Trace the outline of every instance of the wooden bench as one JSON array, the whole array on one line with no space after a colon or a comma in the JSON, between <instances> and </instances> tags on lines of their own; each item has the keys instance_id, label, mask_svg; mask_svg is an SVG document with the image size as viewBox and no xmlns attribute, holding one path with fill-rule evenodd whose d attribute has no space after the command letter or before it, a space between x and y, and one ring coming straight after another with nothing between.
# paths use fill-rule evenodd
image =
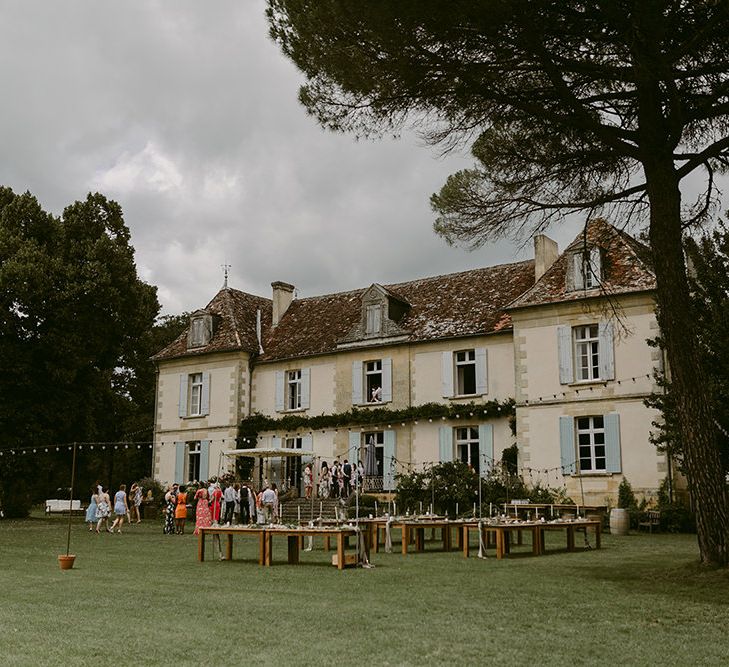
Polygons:
<instances>
[{"instance_id":1,"label":"wooden bench","mask_svg":"<svg viewBox=\"0 0 729 667\"><path fill-rule=\"evenodd\" d=\"M45 513L48 515L56 513L66 513L69 511L78 513L86 511L81 505L81 501L77 499L72 501L59 499L50 499L45 501Z\"/></svg>"},{"instance_id":2,"label":"wooden bench","mask_svg":"<svg viewBox=\"0 0 729 667\"><path fill-rule=\"evenodd\" d=\"M643 527L647 527L649 532L652 533L653 529L659 530L660 526L660 511L656 510L648 510L638 524L638 531Z\"/></svg>"}]
</instances>

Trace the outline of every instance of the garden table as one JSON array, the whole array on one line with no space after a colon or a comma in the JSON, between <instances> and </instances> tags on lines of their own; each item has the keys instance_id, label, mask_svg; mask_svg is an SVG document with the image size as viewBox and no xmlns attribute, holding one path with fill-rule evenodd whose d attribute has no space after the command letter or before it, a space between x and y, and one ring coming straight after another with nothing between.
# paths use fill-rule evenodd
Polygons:
<instances>
[{"instance_id":1,"label":"garden table","mask_svg":"<svg viewBox=\"0 0 729 667\"><path fill-rule=\"evenodd\" d=\"M273 560L273 535L287 536L288 548L288 564L298 564L302 537L321 535L328 539L334 536L337 541L337 569L344 569L345 561L346 537L357 535L357 529L353 527L300 526L298 527L276 526L265 527L265 565L270 566Z\"/></svg>"},{"instance_id":2,"label":"garden table","mask_svg":"<svg viewBox=\"0 0 729 667\"><path fill-rule=\"evenodd\" d=\"M460 522L441 518L406 519L400 518L392 519L391 528L399 528L402 533L402 538L401 549L402 555L407 555L412 534L415 538L415 549L419 552L423 552L425 547L425 529L429 528L434 529L440 528L443 547L443 551L450 551L452 548L452 529L460 527ZM460 529L457 534L460 541L461 537Z\"/></svg>"},{"instance_id":3,"label":"garden table","mask_svg":"<svg viewBox=\"0 0 729 667\"><path fill-rule=\"evenodd\" d=\"M264 565L265 557L265 526L220 526L200 527L198 535L198 559L200 562L204 561L205 555L205 536L208 534L226 535L227 539L226 548L226 560L232 560L233 548L233 535L257 535L259 539L259 555L258 559L259 565Z\"/></svg>"}]
</instances>

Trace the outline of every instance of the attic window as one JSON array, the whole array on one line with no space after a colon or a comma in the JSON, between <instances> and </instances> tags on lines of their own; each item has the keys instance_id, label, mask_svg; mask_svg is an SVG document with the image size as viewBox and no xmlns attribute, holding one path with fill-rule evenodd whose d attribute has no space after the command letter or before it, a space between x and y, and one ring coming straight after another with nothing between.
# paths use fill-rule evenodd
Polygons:
<instances>
[{"instance_id":1,"label":"attic window","mask_svg":"<svg viewBox=\"0 0 729 667\"><path fill-rule=\"evenodd\" d=\"M366 305L366 335L375 335L380 333L382 325L382 305L380 304Z\"/></svg>"},{"instance_id":2,"label":"attic window","mask_svg":"<svg viewBox=\"0 0 729 667\"><path fill-rule=\"evenodd\" d=\"M188 335L188 348L193 348L202 347L210 343L212 335L212 317L209 315L199 315L192 318Z\"/></svg>"},{"instance_id":3,"label":"attic window","mask_svg":"<svg viewBox=\"0 0 729 667\"><path fill-rule=\"evenodd\" d=\"M598 288L602 279L602 259L599 247L594 246L588 250L579 252L573 255L573 284L575 290L586 289L584 290Z\"/></svg>"}]
</instances>

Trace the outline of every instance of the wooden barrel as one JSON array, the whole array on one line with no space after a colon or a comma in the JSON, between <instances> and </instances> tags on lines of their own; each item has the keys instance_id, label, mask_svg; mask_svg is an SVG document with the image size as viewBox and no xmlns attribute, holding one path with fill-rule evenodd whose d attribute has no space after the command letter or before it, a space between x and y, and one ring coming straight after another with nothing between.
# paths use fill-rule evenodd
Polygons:
<instances>
[{"instance_id":1,"label":"wooden barrel","mask_svg":"<svg viewBox=\"0 0 729 667\"><path fill-rule=\"evenodd\" d=\"M629 530L630 521L629 512L627 509L622 509L616 508L611 510L610 515L610 532L614 535L627 535Z\"/></svg>"}]
</instances>

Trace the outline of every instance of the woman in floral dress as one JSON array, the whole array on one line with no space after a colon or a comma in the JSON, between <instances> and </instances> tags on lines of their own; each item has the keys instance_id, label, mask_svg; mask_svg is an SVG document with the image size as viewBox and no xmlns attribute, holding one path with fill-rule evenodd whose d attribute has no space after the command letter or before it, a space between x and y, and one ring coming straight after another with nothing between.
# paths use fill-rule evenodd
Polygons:
<instances>
[{"instance_id":1,"label":"woman in floral dress","mask_svg":"<svg viewBox=\"0 0 729 667\"><path fill-rule=\"evenodd\" d=\"M199 528L211 526L212 521L211 514L208 502L208 493L207 489L203 487L197 491L194 497L196 501L195 522L194 536L199 534Z\"/></svg>"},{"instance_id":2,"label":"woman in floral dress","mask_svg":"<svg viewBox=\"0 0 729 667\"><path fill-rule=\"evenodd\" d=\"M163 531L164 534L173 534L175 531L175 513L177 489L177 485L169 486L165 497L166 506L165 513L165 519Z\"/></svg>"}]
</instances>

